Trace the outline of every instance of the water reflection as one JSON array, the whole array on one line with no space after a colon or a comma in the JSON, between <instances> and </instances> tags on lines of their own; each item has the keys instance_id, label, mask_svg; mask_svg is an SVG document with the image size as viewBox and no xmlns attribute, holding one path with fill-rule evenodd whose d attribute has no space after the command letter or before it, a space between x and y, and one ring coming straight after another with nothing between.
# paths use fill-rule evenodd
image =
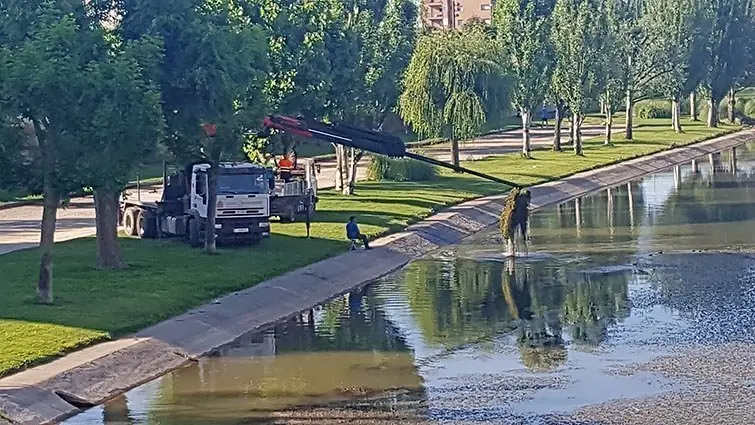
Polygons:
<instances>
[{"instance_id":1,"label":"water reflection","mask_svg":"<svg viewBox=\"0 0 755 425\"><path fill-rule=\"evenodd\" d=\"M451 349L471 343L482 343L508 331L516 334L522 363L531 370L551 370L566 362L564 335L565 327L575 344L597 346L605 340L608 327L629 315L628 289L631 273L580 273L578 265L554 259L536 263L507 263L496 261L475 261L467 259L448 260L419 260L410 265L404 275L404 289L415 321L421 329L425 343Z\"/></svg>"},{"instance_id":2,"label":"water reflection","mask_svg":"<svg viewBox=\"0 0 755 425\"><path fill-rule=\"evenodd\" d=\"M616 376L605 372L611 367L645 361L685 344L755 343L755 260L739 255L688 253L702 250L755 248L755 155L745 146L735 152L716 155L697 162L539 212L532 217L532 254L511 262L503 258L497 232L487 233L463 245L412 263L402 272L298 316L263 333L248 336L222 352L72 419L68 424L186 424L401 423L559 423L548 416L611 400L654 395L677 387L658 376Z\"/></svg>"}]
</instances>

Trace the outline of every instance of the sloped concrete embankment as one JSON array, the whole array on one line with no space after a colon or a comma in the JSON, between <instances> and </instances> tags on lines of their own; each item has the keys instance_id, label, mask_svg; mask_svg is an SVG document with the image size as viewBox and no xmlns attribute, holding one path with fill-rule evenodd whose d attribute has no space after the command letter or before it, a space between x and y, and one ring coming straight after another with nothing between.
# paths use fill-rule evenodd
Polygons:
<instances>
[{"instance_id":1,"label":"sloped concrete embankment","mask_svg":"<svg viewBox=\"0 0 755 425\"><path fill-rule=\"evenodd\" d=\"M77 413L83 408L95 405L210 353L255 330L303 311L386 275L441 247L451 245L496 223L506 195L497 195L467 202L450 208L410 227L406 231L374 241L375 250L353 252L319 262L230 295L144 330L133 337L102 344L79 351L56 361L0 380L0 425L7 423L27 425L54 423ZM602 189L618 185L712 153L716 153L755 139L755 130L749 130L686 147L672 150L583 173L532 188L532 205L535 209L558 203Z\"/></svg>"}]
</instances>

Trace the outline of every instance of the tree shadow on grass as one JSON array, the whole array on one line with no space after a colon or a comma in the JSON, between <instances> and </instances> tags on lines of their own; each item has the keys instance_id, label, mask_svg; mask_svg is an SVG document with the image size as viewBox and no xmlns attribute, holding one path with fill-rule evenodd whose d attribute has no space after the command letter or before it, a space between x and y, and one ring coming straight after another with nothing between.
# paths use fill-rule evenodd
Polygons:
<instances>
[{"instance_id":1,"label":"tree shadow on grass","mask_svg":"<svg viewBox=\"0 0 755 425\"><path fill-rule=\"evenodd\" d=\"M8 319L28 324L29 334L13 344L41 347L41 351L49 350L51 354L65 350L63 346L73 341L62 341L53 325L107 333L113 337L132 332L177 315L222 295L246 288L294 269L340 254L348 249L348 243L321 238L304 238L276 234L273 238L252 247L220 248L220 255L209 256L176 240L145 240L122 238L121 245L128 268L114 271L100 270L95 267L96 247L94 238L85 238L55 244L54 305L42 305L35 302L36 271L39 263L39 250L31 249L0 256L0 267L3 271L3 296L0 300L0 319Z\"/></svg>"}]
</instances>

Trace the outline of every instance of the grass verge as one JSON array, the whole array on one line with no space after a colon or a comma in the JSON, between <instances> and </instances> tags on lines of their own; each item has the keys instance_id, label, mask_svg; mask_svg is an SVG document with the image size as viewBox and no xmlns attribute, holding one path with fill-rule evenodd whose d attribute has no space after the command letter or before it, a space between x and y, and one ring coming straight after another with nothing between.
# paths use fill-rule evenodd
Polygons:
<instances>
[{"instance_id":1,"label":"grass verge","mask_svg":"<svg viewBox=\"0 0 755 425\"><path fill-rule=\"evenodd\" d=\"M45 306L34 303L35 272L39 257L37 250L29 250L0 256L0 268L3 272L0 316L0 377L95 342L123 335L176 315L221 295L250 286L283 273L344 252L348 244L344 239L344 224L349 215L358 215L362 232L375 236L400 230L446 206L474 198L502 191L502 187L470 176L443 172L436 181L419 183L366 182L359 184L356 197L342 197L330 191L322 192L310 239L304 238L304 225L273 223L273 237L258 247L221 249L221 255L209 257L178 242L122 239L122 249L130 268L120 271L102 271L95 268L95 245L92 237L56 244L55 255L55 305ZM537 184L601 166L687 144L735 130L735 126L709 130L701 124L689 123L684 134L675 134L666 120L642 121L635 131L635 142L626 142L617 137L614 146L602 146L602 140L585 141L585 156L578 157L569 152L535 151L533 160L522 160L517 153L466 163L468 167L526 185Z\"/></svg>"}]
</instances>

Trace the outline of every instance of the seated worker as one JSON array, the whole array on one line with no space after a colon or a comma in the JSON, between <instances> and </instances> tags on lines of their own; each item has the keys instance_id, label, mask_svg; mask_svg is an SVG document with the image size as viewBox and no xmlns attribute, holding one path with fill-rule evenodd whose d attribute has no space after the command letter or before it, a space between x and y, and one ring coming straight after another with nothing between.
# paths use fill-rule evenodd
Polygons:
<instances>
[{"instance_id":1,"label":"seated worker","mask_svg":"<svg viewBox=\"0 0 755 425\"><path fill-rule=\"evenodd\" d=\"M347 238L352 241L358 240L362 241L366 250L371 249L369 245L367 236L361 233L357 224L355 216L351 216L346 226ZM357 248L355 245L352 245L352 250Z\"/></svg>"}]
</instances>

